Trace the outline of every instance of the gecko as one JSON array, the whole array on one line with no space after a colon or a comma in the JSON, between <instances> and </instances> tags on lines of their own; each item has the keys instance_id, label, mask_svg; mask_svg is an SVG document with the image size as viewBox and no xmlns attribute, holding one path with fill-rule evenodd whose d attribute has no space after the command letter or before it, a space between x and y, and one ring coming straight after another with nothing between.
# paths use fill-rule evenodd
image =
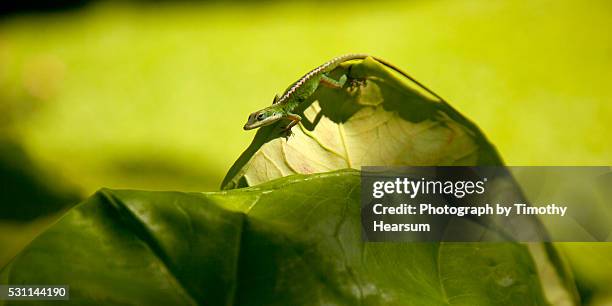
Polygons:
<instances>
[{"instance_id":1,"label":"gecko","mask_svg":"<svg viewBox=\"0 0 612 306\"><path fill-rule=\"evenodd\" d=\"M341 64L348 61L370 57L406 77L427 92L442 101L445 101L432 91L395 66L379 58L365 54L346 54L334 58L320 65L307 73L286 89L286 90L281 96L277 95L274 97L272 105L251 113L243 129L248 130L254 129L269 125L283 119L287 119L291 122L282 129L286 139L292 134L291 129L301 121L302 117L292 112L299 106L306 101L317 89L321 85L341 90L350 78L344 73L338 80L331 78L328 74Z\"/></svg>"}]
</instances>

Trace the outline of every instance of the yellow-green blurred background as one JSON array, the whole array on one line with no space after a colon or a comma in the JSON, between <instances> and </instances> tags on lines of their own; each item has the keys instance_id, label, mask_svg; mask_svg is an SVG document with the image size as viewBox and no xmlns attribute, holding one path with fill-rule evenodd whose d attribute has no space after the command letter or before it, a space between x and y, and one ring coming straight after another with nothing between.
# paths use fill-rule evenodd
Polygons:
<instances>
[{"instance_id":1,"label":"yellow-green blurred background","mask_svg":"<svg viewBox=\"0 0 612 306\"><path fill-rule=\"evenodd\" d=\"M89 2L74 8L43 12L22 9L0 14L0 173L1 191L7 195L0 200L0 266L54 217L41 218L77 201L102 187L194 191L216 190L225 173L255 134L241 129L249 113L271 103L271 99L302 74L334 56L351 52L369 52L398 65L448 100L457 109L481 127L509 165L612 165L612 104L612 1L417 1L394 2L381 1L249 2L173 2L169 1ZM586 300L593 303L612 302L612 247L565 245ZM52 198L52 208L43 206Z\"/></svg>"}]
</instances>

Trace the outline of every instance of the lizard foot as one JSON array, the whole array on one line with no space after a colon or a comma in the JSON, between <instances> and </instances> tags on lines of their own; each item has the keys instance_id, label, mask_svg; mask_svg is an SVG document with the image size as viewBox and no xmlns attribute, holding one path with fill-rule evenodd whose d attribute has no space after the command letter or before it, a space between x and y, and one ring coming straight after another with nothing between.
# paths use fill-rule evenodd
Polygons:
<instances>
[{"instance_id":1,"label":"lizard foot","mask_svg":"<svg viewBox=\"0 0 612 306\"><path fill-rule=\"evenodd\" d=\"M351 78L349 81L348 91L355 91L361 87L365 86L366 85L366 81L365 77L364 79Z\"/></svg>"}]
</instances>

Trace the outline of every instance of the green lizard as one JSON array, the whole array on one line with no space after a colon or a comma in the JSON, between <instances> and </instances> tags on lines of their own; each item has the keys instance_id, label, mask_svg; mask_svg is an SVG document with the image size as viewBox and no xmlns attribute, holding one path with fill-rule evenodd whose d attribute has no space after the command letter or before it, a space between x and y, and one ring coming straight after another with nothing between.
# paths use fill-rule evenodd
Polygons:
<instances>
[{"instance_id":1,"label":"green lizard","mask_svg":"<svg viewBox=\"0 0 612 306\"><path fill-rule=\"evenodd\" d=\"M347 74L343 75L337 80L329 77L328 73L332 71L341 64L348 61L358 59L363 59L370 57L401 74L441 101L445 101L443 99L407 74L391 64L381 59L365 54L348 54L340 56L334 58L317 67L306 74L294 83L284 92L282 96L275 95L272 105L250 114L247 122L244 126L244 130L249 130L272 124L282 119L287 119L291 121L283 130L287 138L291 133L291 129L303 119L299 115L292 113L298 106L309 98L317 89L321 84L333 88L342 89L348 79Z\"/></svg>"}]
</instances>

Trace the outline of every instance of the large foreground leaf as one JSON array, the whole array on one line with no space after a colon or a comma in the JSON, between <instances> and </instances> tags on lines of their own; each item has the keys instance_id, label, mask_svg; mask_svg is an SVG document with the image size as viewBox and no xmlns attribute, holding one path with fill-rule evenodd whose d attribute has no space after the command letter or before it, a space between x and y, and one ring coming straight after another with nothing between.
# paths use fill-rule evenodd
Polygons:
<instances>
[{"instance_id":1,"label":"large foreground leaf","mask_svg":"<svg viewBox=\"0 0 612 306\"><path fill-rule=\"evenodd\" d=\"M432 244L362 243L360 230L359 174L353 170L284 178L255 187L216 193L191 193L103 190L73 210L38 238L0 273L1 283L20 284L70 284L72 303L83 305L123 305L127 304L156 305L503 305L540 305L545 303L538 274L527 248L519 244ZM14 305L27 304L21 301Z\"/></svg>"}]
</instances>

